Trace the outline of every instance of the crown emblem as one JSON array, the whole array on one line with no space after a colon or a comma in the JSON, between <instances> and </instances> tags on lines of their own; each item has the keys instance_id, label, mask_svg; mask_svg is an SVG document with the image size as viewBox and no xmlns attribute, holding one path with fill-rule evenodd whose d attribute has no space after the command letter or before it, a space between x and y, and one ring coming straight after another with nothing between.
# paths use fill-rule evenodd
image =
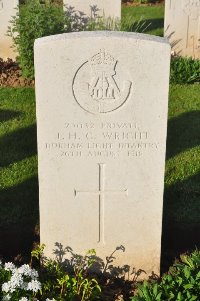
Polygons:
<instances>
[{"instance_id":1,"label":"crown emblem","mask_svg":"<svg viewBox=\"0 0 200 301\"><path fill-rule=\"evenodd\" d=\"M123 71L121 75L121 70L119 61L114 58L109 52L104 49L100 49L100 50L86 61L78 70L74 78L73 83L73 93L75 98L77 102L82 108L91 113L98 114L111 112L121 107L125 103L129 96L131 91L132 82L130 81L124 80Z\"/></svg>"},{"instance_id":2,"label":"crown emblem","mask_svg":"<svg viewBox=\"0 0 200 301\"><path fill-rule=\"evenodd\" d=\"M94 74L98 75L103 73L106 75L114 75L115 73L115 67L117 62L113 56L108 53L103 49L99 51L99 53L93 56L89 61L91 68Z\"/></svg>"}]
</instances>

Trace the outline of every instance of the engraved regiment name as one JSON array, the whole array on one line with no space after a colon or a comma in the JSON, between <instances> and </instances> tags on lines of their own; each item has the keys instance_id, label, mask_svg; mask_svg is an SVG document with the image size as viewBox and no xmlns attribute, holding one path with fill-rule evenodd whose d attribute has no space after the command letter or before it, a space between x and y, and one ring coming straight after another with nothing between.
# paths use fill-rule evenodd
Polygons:
<instances>
[{"instance_id":1,"label":"engraved regiment name","mask_svg":"<svg viewBox=\"0 0 200 301\"><path fill-rule=\"evenodd\" d=\"M143 129L136 123L126 122L106 123L104 122L95 124L93 123L70 123L66 122L61 130L55 133L53 141L45 141L45 148L48 152L56 152L59 156L67 158L68 157L74 158L78 157L87 158L93 157L100 158L115 158L123 156L131 158L134 157L139 158L149 151L154 152L158 150L160 146L158 142L154 140L153 133L150 134L147 130Z\"/></svg>"},{"instance_id":2,"label":"engraved regiment name","mask_svg":"<svg viewBox=\"0 0 200 301\"><path fill-rule=\"evenodd\" d=\"M131 92L132 82L128 80L121 82L116 69L119 62L110 54L104 50L100 50L100 52L96 54L92 57L79 68L74 77L73 82L73 94L78 104L85 110L91 113L96 114L106 113L111 112L121 107L127 100ZM88 73L90 77L88 80Z\"/></svg>"}]
</instances>

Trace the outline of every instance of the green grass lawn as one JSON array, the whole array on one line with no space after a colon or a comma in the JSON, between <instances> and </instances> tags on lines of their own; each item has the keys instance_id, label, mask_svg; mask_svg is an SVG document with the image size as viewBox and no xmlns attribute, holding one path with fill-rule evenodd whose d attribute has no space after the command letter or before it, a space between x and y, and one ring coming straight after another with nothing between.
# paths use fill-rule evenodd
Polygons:
<instances>
[{"instance_id":1,"label":"green grass lawn","mask_svg":"<svg viewBox=\"0 0 200 301\"><path fill-rule=\"evenodd\" d=\"M0 205L0 253L5 257L10 249L10 256L21 252L25 255L30 252L34 239L34 231L35 227L39 222L39 204L37 170L37 152L36 129L35 106L35 98L34 89L30 88L0 88ZM164 202L163 224L162 267L165 272L176 256L181 252L189 249L193 249L199 244L198 233L200 226L200 138L200 103L199 99L200 91L200 85L174 86L170 88L169 114L167 147ZM182 246L185 240L187 244ZM22 240L19 242L19 235ZM27 250L27 240L29 246ZM13 257L6 257L9 259Z\"/></svg>"},{"instance_id":2,"label":"green grass lawn","mask_svg":"<svg viewBox=\"0 0 200 301\"><path fill-rule=\"evenodd\" d=\"M145 23L144 24L139 31L140 32L161 36L163 36L164 18L164 6L156 6L148 7L150 6L144 7L127 7L123 6L122 9L122 21L127 18L128 19L135 21L141 20L141 23Z\"/></svg>"},{"instance_id":3,"label":"green grass lawn","mask_svg":"<svg viewBox=\"0 0 200 301\"><path fill-rule=\"evenodd\" d=\"M164 216L168 221L172 221L184 223L200 223L200 134L200 85L186 86L172 86L170 90L169 115L168 128L167 148L165 182L165 205Z\"/></svg>"},{"instance_id":4,"label":"green grass lawn","mask_svg":"<svg viewBox=\"0 0 200 301\"><path fill-rule=\"evenodd\" d=\"M36 155L37 151L36 132L35 109L34 90L28 88L24 89L2 88L0 91L0 205L0 227L9 224L21 223L25 226L27 223L35 224L38 219L38 195L37 172L37 159Z\"/></svg>"},{"instance_id":5,"label":"green grass lawn","mask_svg":"<svg viewBox=\"0 0 200 301\"><path fill-rule=\"evenodd\" d=\"M0 161L0 199L1 203L0 210L0 226L6 224L22 222L23 223L36 223L38 220L38 196L37 173L37 160L35 107L34 90L30 88L15 89L9 88L0 88L0 148L1 152ZM200 221L200 204L199 200L200 192L200 162L199 158L200 150L200 100L199 102L200 89L200 85L186 86L171 86L170 92L169 113L167 148L166 172L165 181L165 204L164 217L167 221L174 222L190 222L195 223Z\"/></svg>"}]
</instances>

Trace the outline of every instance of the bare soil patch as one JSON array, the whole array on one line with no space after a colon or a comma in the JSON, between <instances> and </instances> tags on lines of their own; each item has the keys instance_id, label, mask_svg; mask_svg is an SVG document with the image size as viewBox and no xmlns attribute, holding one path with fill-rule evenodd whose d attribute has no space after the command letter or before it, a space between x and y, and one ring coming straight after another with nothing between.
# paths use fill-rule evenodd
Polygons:
<instances>
[{"instance_id":1,"label":"bare soil patch","mask_svg":"<svg viewBox=\"0 0 200 301\"><path fill-rule=\"evenodd\" d=\"M135 6L139 7L138 6L142 7L151 6L163 6L164 4L164 0L161 1L153 3L149 3L143 4L136 2L130 2L128 1L122 4L122 6Z\"/></svg>"},{"instance_id":2,"label":"bare soil patch","mask_svg":"<svg viewBox=\"0 0 200 301\"><path fill-rule=\"evenodd\" d=\"M0 87L27 87L25 86L33 87L34 85L34 80L30 80L23 77L22 74L21 70L16 62L10 59L9 59L6 61L0 58Z\"/></svg>"}]
</instances>

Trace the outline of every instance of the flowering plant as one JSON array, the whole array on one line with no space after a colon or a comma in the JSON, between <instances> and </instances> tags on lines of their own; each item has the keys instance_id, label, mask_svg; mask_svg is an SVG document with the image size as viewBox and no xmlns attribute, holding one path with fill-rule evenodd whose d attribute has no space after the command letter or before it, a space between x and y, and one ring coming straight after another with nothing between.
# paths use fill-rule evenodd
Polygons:
<instances>
[{"instance_id":1,"label":"flowering plant","mask_svg":"<svg viewBox=\"0 0 200 301\"><path fill-rule=\"evenodd\" d=\"M11 262L3 264L1 262L0 267L0 274L1 274L0 278L2 286L1 289L1 296L3 301L9 301L7 300L13 301L18 300L20 301L37 300L36 297L37 292L41 290L41 284L38 279L39 276L37 271L29 266L30 265L25 264L18 268Z\"/></svg>"},{"instance_id":2,"label":"flowering plant","mask_svg":"<svg viewBox=\"0 0 200 301\"><path fill-rule=\"evenodd\" d=\"M3 301L70 301L75 300L86 301L92 300L98 296L101 290L96 280L90 278L86 271L89 268L93 261L90 260L90 257L86 256L81 260L79 257L76 263L74 263L73 270L70 274L67 271L66 267L58 261L49 259L43 257L43 250L44 246L42 246L32 252L32 259L34 258L40 261L41 265L38 271L27 264L18 267L10 261L4 264L0 261L0 300Z\"/></svg>"}]
</instances>

